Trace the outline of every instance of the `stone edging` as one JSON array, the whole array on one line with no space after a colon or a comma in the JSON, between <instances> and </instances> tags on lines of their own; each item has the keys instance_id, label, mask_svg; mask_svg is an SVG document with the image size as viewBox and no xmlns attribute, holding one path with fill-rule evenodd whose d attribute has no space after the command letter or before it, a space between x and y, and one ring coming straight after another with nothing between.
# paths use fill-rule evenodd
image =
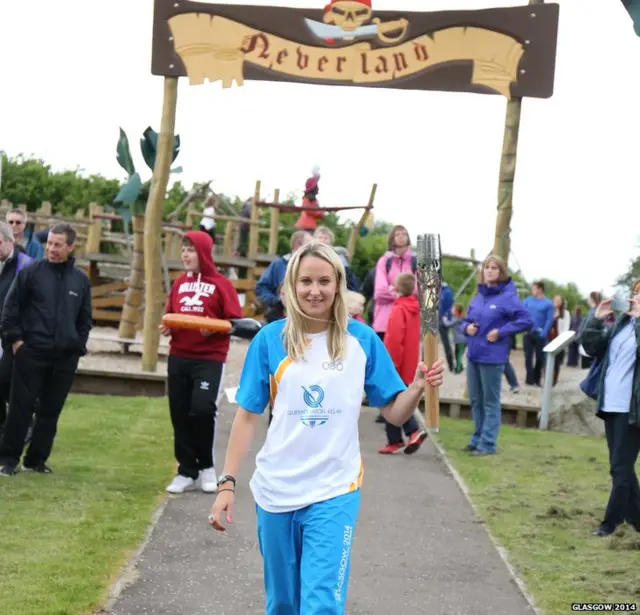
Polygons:
<instances>
[{"instance_id":1,"label":"stone edging","mask_svg":"<svg viewBox=\"0 0 640 615\"><path fill-rule=\"evenodd\" d=\"M544 615L544 612L536 606L533 598L529 593L524 582L510 563L508 559L507 551L496 539L491 532L486 522L483 520L482 525L487 533L494 547L508 570L510 575L528 604L537 615ZM469 488L462 477L452 464L447 456L444 447L429 433L429 439L438 453L450 473L473 510L476 517L482 519L483 517L476 507L470 496Z\"/></svg>"},{"instance_id":2,"label":"stone edging","mask_svg":"<svg viewBox=\"0 0 640 615\"><path fill-rule=\"evenodd\" d=\"M160 504L152 514L150 524L146 531L144 538L139 546L129 558L126 564L123 566L117 579L111 586L108 591L108 595L100 608L96 611L94 615L110 613L123 591L137 580L136 566L142 554L147 546L158 523L169 501L169 496L165 496Z\"/></svg>"}]
</instances>

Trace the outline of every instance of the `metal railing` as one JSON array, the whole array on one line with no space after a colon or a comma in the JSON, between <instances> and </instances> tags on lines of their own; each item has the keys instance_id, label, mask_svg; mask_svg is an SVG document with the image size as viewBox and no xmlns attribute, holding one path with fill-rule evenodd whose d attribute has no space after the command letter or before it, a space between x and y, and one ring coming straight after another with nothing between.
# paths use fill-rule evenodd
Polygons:
<instances>
[{"instance_id":1,"label":"metal railing","mask_svg":"<svg viewBox=\"0 0 640 615\"><path fill-rule=\"evenodd\" d=\"M539 430L547 430L548 424L555 367L556 356L566 348L573 341L576 336L576 331L565 331L545 346L543 350L546 354L545 369L545 376L542 394L541 409L539 420Z\"/></svg>"}]
</instances>

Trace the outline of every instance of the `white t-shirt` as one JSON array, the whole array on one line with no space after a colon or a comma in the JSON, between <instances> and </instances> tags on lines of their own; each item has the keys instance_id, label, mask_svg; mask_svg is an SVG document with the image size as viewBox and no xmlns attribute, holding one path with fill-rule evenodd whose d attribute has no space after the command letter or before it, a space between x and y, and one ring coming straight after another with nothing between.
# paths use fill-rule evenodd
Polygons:
<instances>
[{"instance_id":1,"label":"white t-shirt","mask_svg":"<svg viewBox=\"0 0 640 615\"><path fill-rule=\"evenodd\" d=\"M203 210L203 216L201 219L201 224L205 229L210 230L215 226L215 222L214 218L215 214L215 210L214 207L208 207Z\"/></svg>"},{"instance_id":2,"label":"white t-shirt","mask_svg":"<svg viewBox=\"0 0 640 615\"><path fill-rule=\"evenodd\" d=\"M309 335L311 342L303 360L292 362L286 355L281 334L286 320L279 320L265 326L251 342L245 360L236 397L237 403L247 411L262 414L270 401L273 407L273 419L263 446L256 458L256 467L250 485L256 503L267 512L288 512L357 490L361 485L364 472L360 453L358 422L364 392L373 407L384 407L406 388L399 376L387 351L377 334L368 325L349 319L344 360L333 363L329 357L325 333Z\"/></svg>"}]
</instances>

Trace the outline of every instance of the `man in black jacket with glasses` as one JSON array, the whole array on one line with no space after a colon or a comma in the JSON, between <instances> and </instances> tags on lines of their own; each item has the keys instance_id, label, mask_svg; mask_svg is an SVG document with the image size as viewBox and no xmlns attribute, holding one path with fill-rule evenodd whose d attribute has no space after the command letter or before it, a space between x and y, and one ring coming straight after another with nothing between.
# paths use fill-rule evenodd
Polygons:
<instances>
[{"instance_id":1,"label":"man in black jacket with glasses","mask_svg":"<svg viewBox=\"0 0 640 615\"><path fill-rule=\"evenodd\" d=\"M6 298L0 322L5 352L13 352L14 362L9 409L0 445L0 476L14 476L18 471L18 465L24 449L24 441L36 398L40 400L31 442L23 460L23 470L44 473L52 472L46 463L51 452L60 414L72 385L80 356L86 354L86 346L92 322L90 283L85 273L75 267L75 259L71 256L76 238L76 231L70 224L55 225L49 232L46 248L46 258L35 262L17 274Z\"/></svg>"}]
</instances>

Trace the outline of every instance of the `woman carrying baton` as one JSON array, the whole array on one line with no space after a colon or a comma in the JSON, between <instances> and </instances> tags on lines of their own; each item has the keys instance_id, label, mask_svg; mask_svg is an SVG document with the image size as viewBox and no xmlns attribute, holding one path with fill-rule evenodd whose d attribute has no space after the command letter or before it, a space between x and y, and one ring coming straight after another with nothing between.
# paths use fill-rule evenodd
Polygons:
<instances>
[{"instance_id":1,"label":"woman carrying baton","mask_svg":"<svg viewBox=\"0 0 640 615\"><path fill-rule=\"evenodd\" d=\"M236 478L242 459L247 455L263 413L270 400L274 416L264 444L256 459L256 469L249 484L256 504L259 547L263 558L267 615L292 613L344 615L345 611L351 546L358 515L363 471L359 445L358 421L364 392L373 406L381 408L386 420L401 427L412 414L423 393L425 381L434 387L443 384L443 364L440 360L428 369L421 363L410 386L404 386L381 340L371 328L347 317L345 269L334 250L315 241L298 250L288 265L284 285L287 318L264 326L249 346L236 396L239 407L230 433L223 474L209 520L215 530L225 531L224 521L231 523L235 500Z\"/></svg>"}]
</instances>

